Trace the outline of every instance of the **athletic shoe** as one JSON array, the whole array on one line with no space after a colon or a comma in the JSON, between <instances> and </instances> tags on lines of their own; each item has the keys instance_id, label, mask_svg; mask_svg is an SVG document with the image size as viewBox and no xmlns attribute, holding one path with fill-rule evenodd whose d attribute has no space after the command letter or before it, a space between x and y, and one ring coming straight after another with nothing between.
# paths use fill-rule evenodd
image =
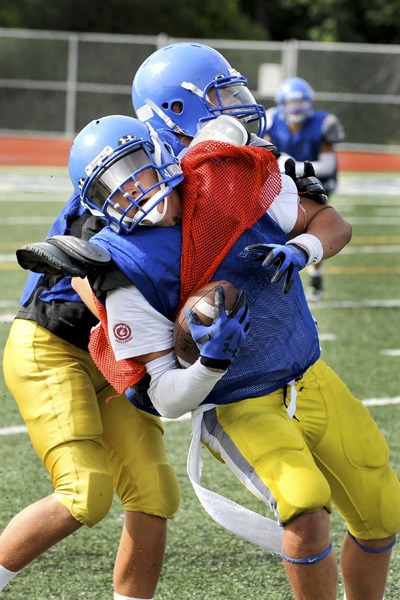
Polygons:
<instances>
[{"instance_id":1,"label":"athletic shoe","mask_svg":"<svg viewBox=\"0 0 400 600\"><path fill-rule=\"evenodd\" d=\"M323 279L322 275L312 275L309 280L309 290L307 296L308 301L312 302L316 302L322 299L323 291Z\"/></svg>"}]
</instances>

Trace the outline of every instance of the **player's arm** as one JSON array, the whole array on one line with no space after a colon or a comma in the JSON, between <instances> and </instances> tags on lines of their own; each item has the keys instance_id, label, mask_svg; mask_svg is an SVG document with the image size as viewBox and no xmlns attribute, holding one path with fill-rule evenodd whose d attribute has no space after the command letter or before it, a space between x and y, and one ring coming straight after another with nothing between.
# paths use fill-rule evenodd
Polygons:
<instances>
[{"instance_id":1,"label":"player's arm","mask_svg":"<svg viewBox=\"0 0 400 600\"><path fill-rule=\"evenodd\" d=\"M294 228L289 235L289 243L294 243L294 238L305 234L315 236L320 242L322 249L322 258L326 259L330 258L338 253L350 242L352 235L352 227L331 205L321 205L307 198L302 198L299 204L298 217ZM301 246L300 239L296 242Z\"/></svg>"},{"instance_id":2,"label":"player's arm","mask_svg":"<svg viewBox=\"0 0 400 600\"><path fill-rule=\"evenodd\" d=\"M79 277L71 277L71 285L74 290L80 297L82 301L93 314L99 319L99 315L93 298L93 292L91 287L87 278L83 279Z\"/></svg>"},{"instance_id":3,"label":"player's arm","mask_svg":"<svg viewBox=\"0 0 400 600\"><path fill-rule=\"evenodd\" d=\"M350 241L352 233L351 225L332 207L306 197L298 197L295 183L291 177L282 174L282 189L280 194L276 197L268 210L269 214L287 234L291 241L295 237L305 233L317 236L321 243L324 259L335 255Z\"/></svg>"},{"instance_id":4,"label":"player's arm","mask_svg":"<svg viewBox=\"0 0 400 600\"><path fill-rule=\"evenodd\" d=\"M350 241L352 233L351 225L343 219L339 213L332 207L307 198L298 199L293 227L290 229L286 226L290 219L285 214L285 223L282 223L282 229L288 234L289 240L285 245L277 244L255 244L247 247L241 252L240 257L249 260L258 260L264 268L273 268L274 272L270 283L278 283L284 279L283 292L288 294L294 282L294 276L307 265L318 264L322 259L330 258L336 254ZM295 184L288 176L282 175L285 186ZM275 219L280 225L280 218L279 210L275 210ZM293 212L293 204L287 203L288 208ZM285 198L281 195L280 203Z\"/></svg>"}]
</instances>

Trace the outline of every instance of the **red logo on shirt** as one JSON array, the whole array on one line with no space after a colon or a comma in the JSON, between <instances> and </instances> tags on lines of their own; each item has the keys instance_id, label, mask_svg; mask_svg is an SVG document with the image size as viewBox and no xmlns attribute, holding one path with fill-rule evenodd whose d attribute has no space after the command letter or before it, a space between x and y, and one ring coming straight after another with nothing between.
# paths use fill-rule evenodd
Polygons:
<instances>
[{"instance_id":1,"label":"red logo on shirt","mask_svg":"<svg viewBox=\"0 0 400 600\"><path fill-rule=\"evenodd\" d=\"M131 338L132 340L132 331L129 325L128 325L124 323L117 323L113 328L113 332L115 337L118 342L123 343L128 342Z\"/></svg>"}]
</instances>

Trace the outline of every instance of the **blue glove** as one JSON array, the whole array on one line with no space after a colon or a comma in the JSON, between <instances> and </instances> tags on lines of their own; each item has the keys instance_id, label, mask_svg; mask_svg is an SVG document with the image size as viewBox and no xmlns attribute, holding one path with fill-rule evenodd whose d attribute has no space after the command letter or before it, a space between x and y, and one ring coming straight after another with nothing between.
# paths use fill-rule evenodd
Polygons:
<instances>
[{"instance_id":1,"label":"blue glove","mask_svg":"<svg viewBox=\"0 0 400 600\"><path fill-rule=\"evenodd\" d=\"M299 196L308 198L315 201L320 204L326 204L328 201L328 197L324 188L320 180L315 175L315 170L313 164L309 161L304 161L304 171L302 175L296 177L295 162L291 157L285 163L285 174L292 178L296 185Z\"/></svg>"},{"instance_id":2,"label":"blue glove","mask_svg":"<svg viewBox=\"0 0 400 600\"><path fill-rule=\"evenodd\" d=\"M216 316L210 326L206 326L202 325L196 313L190 309L185 310L185 316L192 336L200 351L200 356L202 364L209 367L225 370L229 367L233 359L246 339L250 325L249 320L249 310L245 293L241 291L235 305L231 312L227 315L224 307L224 291L222 286L216 286L215 291L215 300Z\"/></svg>"},{"instance_id":3,"label":"blue glove","mask_svg":"<svg viewBox=\"0 0 400 600\"><path fill-rule=\"evenodd\" d=\"M289 292L294 282L293 276L306 266L308 259L308 254L304 249L294 244L281 245L275 244L257 244L248 246L238 255L242 258L262 261L262 267L267 268L272 266L276 266L276 270L271 279L271 283L278 283L285 276L285 280L283 290L285 294Z\"/></svg>"}]
</instances>

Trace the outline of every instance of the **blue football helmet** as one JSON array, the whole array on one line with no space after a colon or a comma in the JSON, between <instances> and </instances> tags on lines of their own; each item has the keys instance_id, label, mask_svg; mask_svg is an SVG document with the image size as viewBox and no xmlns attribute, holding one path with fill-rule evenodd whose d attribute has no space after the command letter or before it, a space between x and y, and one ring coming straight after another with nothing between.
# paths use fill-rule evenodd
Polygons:
<instances>
[{"instance_id":1,"label":"blue football helmet","mask_svg":"<svg viewBox=\"0 0 400 600\"><path fill-rule=\"evenodd\" d=\"M91 121L77 136L71 147L68 166L71 180L83 203L92 213L103 217L110 226L118 233L130 233L137 225L154 225L162 219L167 209L168 193L184 179L179 163L170 148L152 128L132 117L119 115L113 115ZM149 174L152 168L151 175L152 184L145 188L142 184L145 170ZM157 210L157 205L164 200L162 213ZM123 208L118 202L122 194L124 198ZM127 192L127 187L134 191Z\"/></svg>"},{"instance_id":2,"label":"blue football helmet","mask_svg":"<svg viewBox=\"0 0 400 600\"><path fill-rule=\"evenodd\" d=\"M249 131L263 137L265 133L266 120L264 107L256 102L248 87L248 80L235 70L219 52L207 45L191 42L179 42L162 48L153 53L139 68L133 80L132 91L133 106L139 120L151 124L158 132L164 129L193 138L198 131L199 125L222 114L227 114L237 117Z\"/></svg>"},{"instance_id":3,"label":"blue football helmet","mask_svg":"<svg viewBox=\"0 0 400 600\"><path fill-rule=\"evenodd\" d=\"M313 115L313 106L314 92L308 82L298 77L292 77L284 81L280 86L276 95L276 102L284 117L288 123L301 123Z\"/></svg>"}]
</instances>

